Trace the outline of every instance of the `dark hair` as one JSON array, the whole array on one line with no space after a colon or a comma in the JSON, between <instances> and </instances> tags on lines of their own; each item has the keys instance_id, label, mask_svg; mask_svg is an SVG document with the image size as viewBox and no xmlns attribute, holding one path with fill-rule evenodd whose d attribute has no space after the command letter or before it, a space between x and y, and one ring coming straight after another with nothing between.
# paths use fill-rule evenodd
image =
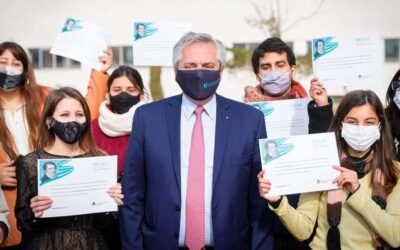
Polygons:
<instances>
[{"instance_id":1,"label":"dark hair","mask_svg":"<svg viewBox=\"0 0 400 250\"><path fill-rule=\"evenodd\" d=\"M45 163L43 164L43 168L46 172L48 165L52 165L56 167L57 167L55 163L51 161Z\"/></svg>"},{"instance_id":2,"label":"dark hair","mask_svg":"<svg viewBox=\"0 0 400 250\"><path fill-rule=\"evenodd\" d=\"M254 73L258 74L260 64L259 59L264 56L265 53L271 52L275 52L279 54L286 53L288 62L290 66L292 66L296 65L296 59L294 55L293 50L285 43L280 39L275 37L272 37L267 39L260 44L253 52L252 57L252 64Z\"/></svg>"},{"instance_id":3,"label":"dark hair","mask_svg":"<svg viewBox=\"0 0 400 250\"><path fill-rule=\"evenodd\" d=\"M357 107L369 104L375 112L380 122L380 138L371 147L374 151L374 156L372 162L372 175L373 177L376 169L380 169L385 177L385 191L389 194L397 182L398 172L394 160L393 142L388 122L383 109L383 106L379 98L373 91L367 90L354 90L345 95L339 104L337 110L330 127L329 131L334 132L338 146L339 156L347 152L348 145L342 137L341 135L342 123L347 114L355 107Z\"/></svg>"},{"instance_id":4,"label":"dark hair","mask_svg":"<svg viewBox=\"0 0 400 250\"><path fill-rule=\"evenodd\" d=\"M48 96L46 100L40 122L40 136L37 145L37 149L42 149L49 146L53 144L55 140L55 134L48 129L46 121L53 116L55 110L60 101L66 98L72 98L78 101L82 106L84 113L86 119L87 127L85 131L79 141L80 148L94 155L104 155L105 153L99 149L94 140L92 135L91 118L90 111L88 105L86 101L79 91L73 88L69 87L64 87L52 91Z\"/></svg>"},{"instance_id":5,"label":"dark hair","mask_svg":"<svg viewBox=\"0 0 400 250\"><path fill-rule=\"evenodd\" d=\"M135 69L131 67L127 66L119 66L118 68L113 71L107 82L108 89L110 90L112 84L115 79L120 77L125 75L134 86L138 87L140 94L144 94L144 86L143 81L139 72Z\"/></svg>"},{"instance_id":6,"label":"dark hair","mask_svg":"<svg viewBox=\"0 0 400 250\"><path fill-rule=\"evenodd\" d=\"M17 60L21 61L23 68L22 78L23 80L22 84L18 87L20 91L21 98L25 105L24 107L25 111L25 118L28 124L29 130L29 134L28 139L29 147L33 150L38 138L38 124L37 122L40 117L40 109L45 97L43 90L38 85L35 78L32 66L29 60L28 56L23 48L15 42L8 41L0 44L0 55L4 53L6 50L10 51ZM11 159L15 159L18 154L14 139L6 125L3 112L0 112L0 131L1 145L5 154ZM0 101L0 110L3 104Z\"/></svg>"},{"instance_id":7,"label":"dark hair","mask_svg":"<svg viewBox=\"0 0 400 250\"><path fill-rule=\"evenodd\" d=\"M278 147L278 143L277 145L276 141L272 140L268 140L265 144L264 147L266 148L268 144L273 144L277 147Z\"/></svg>"},{"instance_id":8,"label":"dark hair","mask_svg":"<svg viewBox=\"0 0 400 250\"><path fill-rule=\"evenodd\" d=\"M139 26L144 26L142 27L146 28L145 24L141 23L137 23L136 26L137 31L139 28Z\"/></svg>"},{"instance_id":9,"label":"dark hair","mask_svg":"<svg viewBox=\"0 0 400 250\"><path fill-rule=\"evenodd\" d=\"M396 138L400 138L400 111L399 109L393 101L393 99L395 95L396 89L393 89L390 83L386 93L386 102L387 106L385 111L389 122L391 126L391 130L393 134ZM399 81L400 73L400 68L395 74L393 77L391 82L395 81Z\"/></svg>"},{"instance_id":10,"label":"dark hair","mask_svg":"<svg viewBox=\"0 0 400 250\"><path fill-rule=\"evenodd\" d=\"M324 45L325 43L323 40L319 39L315 41L314 46L317 47L319 42L322 42Z\"/></svg>"}]
</instances>

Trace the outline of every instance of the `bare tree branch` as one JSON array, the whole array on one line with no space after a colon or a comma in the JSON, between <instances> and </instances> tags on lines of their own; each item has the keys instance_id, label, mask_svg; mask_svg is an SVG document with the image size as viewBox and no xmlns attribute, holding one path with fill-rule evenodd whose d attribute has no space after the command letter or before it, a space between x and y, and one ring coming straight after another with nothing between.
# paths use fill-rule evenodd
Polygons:
<instances>
[{"instance_id":1,"label":"bare tree branch","mask_svg":"<svg viewBox=\"0 0 400 250\"><path fill-rule=\"evenodd\" d=\"M282 33L286 32L295 26L299 22L307 20L311 18L317 14L323 5L325 1L326 0L320 0L318 7L311 13L307 16L300 17L298 18L289 25L286 27L282 29Z\"/></svg>"}]
</instances>

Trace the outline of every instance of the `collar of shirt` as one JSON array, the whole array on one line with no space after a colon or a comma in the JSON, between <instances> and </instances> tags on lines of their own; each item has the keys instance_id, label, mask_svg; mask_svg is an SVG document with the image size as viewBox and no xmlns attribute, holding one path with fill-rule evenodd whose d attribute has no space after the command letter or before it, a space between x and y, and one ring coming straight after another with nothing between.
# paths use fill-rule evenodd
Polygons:
<instances>
[{"instance_id":1,"label":"collar of shirt","mask_svg":"<svg viewBox=\"0 0 400 250\"><path fill-rule=\"evenodd\" d=\"M25 105L25 103L23 102L19 104L18 104L15 110L15 112L17 112L21 110ZM11 112L9 110L2 106L1 105L0 109L4 111L8 111Z\"/></svg>"},{"instance_id":2,"label":"collar of shirt","mask_svg":"<svg viewBox=\"0 0 400 250\"><path fill-rule=\"evenodd\" d=\"M186 120L190 119L192 115L195 115L195 110L197 106L196 104L195 104L191 101L183 94L182 97L182 109ZM203 105L204 110L208 117L212 120L214 120L216 115L216 95L214 94L210 101Z\"/></svg>"}]
</instances>

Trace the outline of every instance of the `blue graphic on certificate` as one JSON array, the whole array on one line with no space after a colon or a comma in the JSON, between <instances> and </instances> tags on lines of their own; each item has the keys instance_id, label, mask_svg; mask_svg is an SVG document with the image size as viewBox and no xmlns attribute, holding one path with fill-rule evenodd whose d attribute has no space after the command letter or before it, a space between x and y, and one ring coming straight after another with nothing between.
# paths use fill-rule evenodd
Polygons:
<instances>
[{"instance_id":1,"label":"blue graphic on certificate","mask_svg":"<svg viewBox=\"0 0 400 250\"><path fill-rule=\"evenodd\" d=\"M38 196L49 196L53 201L52 206L44 212L43 217L50 217L67 216L102 212L117 211L117 205L115 201L107 192L108 188L117 183L117 156L101 156L97 157L76 158L66 159L39 159L37 165Z\"/></svg>"},{"instance_id":2,"label":"blue graphic on certificate","mask_svg":"<svg viewBox=\"0 0 400 250\"><path fill-rule=\"evenodd\" d=\"M341 173L333 168L334 165L339 165L339 158L334 133L319 133L321 134L300 135L283 138L271 138L259 140L260 154L262 161L262 167L265 171L264 178L268 179L271 183L270 195L283 195L336 189L340 188L331 182Z\"/></svg>"}]
</instances>

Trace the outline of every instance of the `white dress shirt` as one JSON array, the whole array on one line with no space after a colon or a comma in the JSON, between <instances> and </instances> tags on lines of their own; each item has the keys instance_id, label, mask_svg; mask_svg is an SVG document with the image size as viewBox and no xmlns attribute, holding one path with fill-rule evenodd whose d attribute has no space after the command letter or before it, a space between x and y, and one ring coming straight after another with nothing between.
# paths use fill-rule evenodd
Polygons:
<instances>
[{"instance_id":1,"label":"white dress shirt","mask_svg":"<svg viewBox=\"0 0 400 250\"><path fill-rule=\"evenodd\" d=\"M213 239L212 220L211 208L212 188L215 139L216 117L216 96L214 95L210 101L203 106L204 110L202 114L202 120L205 148L205 243L208 247L214 245ZM179 246L185 246L186 207L186 198L190 149L192 133L196 119L195 110L197 105L193 103L183 94L182 97L180 137L181 182L181 208L180 221Z\"/></svg>"},{"instance_id":2,"label":"white dress shirt","mask_svg":"<svg viewBox=\"0 0 400 250\"><path fill-rule=\"evenodd\" d=\"M29 132L27 121L25 117L25 105L21 104L16 110L14 114L7 110L3 109L2 110L5 120L6 125L12 135L19 154L25 155L30 152L29 147L29 141L28 139L29 135L28 130Z\"/></svg>"}]
</instances>

